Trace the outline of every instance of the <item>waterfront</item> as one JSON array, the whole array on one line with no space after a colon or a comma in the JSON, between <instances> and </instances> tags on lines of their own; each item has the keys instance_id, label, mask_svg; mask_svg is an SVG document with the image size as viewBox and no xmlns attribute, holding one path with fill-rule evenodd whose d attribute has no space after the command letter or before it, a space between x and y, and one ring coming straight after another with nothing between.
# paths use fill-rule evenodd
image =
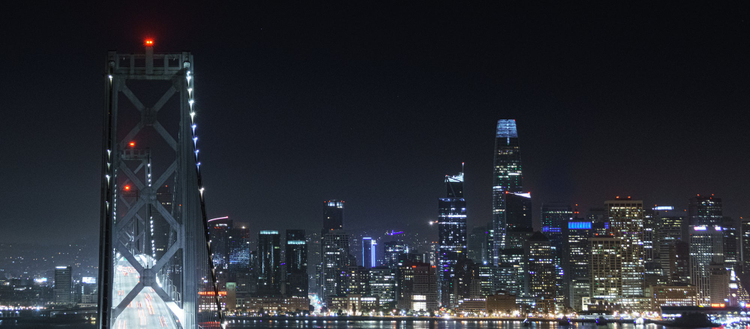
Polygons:
<instances>
[{"instance_id":1,"label":"waterfront","mask_svg":"<svg viewBox=\"0 0 750 329\"><path fill-rule=\"evenodd\" d=\"M426 320L422 321L368 320L355 321L343 320L320 320L316 321L302 320L229 320L227 328L233 329L260 329L283 328L318 329L453 329L457 328L466 329L489 329L493 328L506 329L520 329L524 328L541 329L551 329L564 328L553 322L535 322L529 327L524 327L519 321L467 321L455 320L433 321ZM53 324L25 323L17 324L7 321L0 321L0 328L33 329L52 329L56 328L75 329L93 329L97 326L90 324ZM625 324L609 324L606 329L661 329L666 327L654 324L641 325ZM595 329L604 327L598 327L593 323L578 323L566 327L572 329Z\"/></svg>"}]
</instances>

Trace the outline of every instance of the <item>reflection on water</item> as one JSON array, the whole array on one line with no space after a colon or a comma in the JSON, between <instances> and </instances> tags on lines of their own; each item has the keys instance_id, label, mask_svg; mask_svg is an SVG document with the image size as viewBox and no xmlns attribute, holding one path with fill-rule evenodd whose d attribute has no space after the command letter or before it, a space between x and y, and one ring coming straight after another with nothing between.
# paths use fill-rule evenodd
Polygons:
<instances>
[{"instance_id":1,"label":"reflection on water","mask_svg":"<svg viewBox=\"0 0 750 329\"><path fill-rule=\"evenodd\" d=\"M520 322L504 321L462 321L458 320L442 321L353 321L341 320L311 321L277 320L273 321L263 320L233 321L229 320L228 329L262 329L279 328L322 329L492 329L496 328L505 329L561 329L565 328L572 329L665 329L664 327L652 324L638 326L631 324L610 324L606 327L597 327L594 323L576 324L565 327L558 326L556 322L542 322L534 323L529 327L522 326ZM0 321L0 328L29 329L93 329L97 327L89 324L17 324L7 321Z\"/></svg>"},{"instance_id":2,"label":"reflection on water","mask_svg":"<svg viewBox=\"0 0 750 329\"><path fill-rule=\"evenodd\" d=\"M598 327L593 323L582 323L564 327L558 326L556 322L537 322L527 327L522 326L519 321L463 321L459 320L439 321L393 321L389 320L379 321L373 321L321 320L317 321L273 320L259 320L233 321L229 320L228 329L296 328L305 329L458 329L489 329L493 328L510 329L561 329L565 328L574 329L663 329L663 326L652 324L643 325L623 324L610 324L606 327Z\"/></svg>"}]
</instances>

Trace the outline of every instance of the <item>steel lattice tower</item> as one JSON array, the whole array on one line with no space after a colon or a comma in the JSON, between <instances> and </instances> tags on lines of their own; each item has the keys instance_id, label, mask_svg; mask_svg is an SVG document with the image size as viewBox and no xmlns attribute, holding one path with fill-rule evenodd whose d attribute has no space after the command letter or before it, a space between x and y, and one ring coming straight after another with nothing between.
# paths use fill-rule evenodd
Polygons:
<instances>
[{"instance_id":1,"label":"steel lattice tower","mask_svg":"<svg viewBox=\"0 0 750 329\"><path fill-rule=\"evenodd\" d=\"M147 39L145 54L126 54L108 52L105 69L105 108L99 278L99 328L157 327L162 328L200 328L218 326L221 320L219 293L210 255L210 245L203 193L195 119L193 56L189 53L153 54L153 41Z\"/></svg>"}]
</instances>

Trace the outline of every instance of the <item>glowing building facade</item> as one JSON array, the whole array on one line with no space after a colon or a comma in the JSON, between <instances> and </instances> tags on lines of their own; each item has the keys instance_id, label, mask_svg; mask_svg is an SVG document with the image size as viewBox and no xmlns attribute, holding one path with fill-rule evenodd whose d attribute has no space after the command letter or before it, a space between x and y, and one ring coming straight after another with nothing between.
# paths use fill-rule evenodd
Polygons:
<instances>
[{"instance_id":1,"label":"glowing building facade","mask_svg":"<svg viewBox=\"0 0 750 329\"><path fill-rule=\"evenodd\" d=\"M456 265L460 258L467 256L467 228L466 221L467 217L466 208L466 201L463 194L464 173L462 172L455 176L446 176L445 180L447 191L447 198L439 198L438 228L439 232L438 245L438 263L441 286L440 284L441 300L444 305L448 305L458 297L454 296L455 273Z\"/></svg>"},{"instance_id":2,"label":"glowing building facade","mask_svg":"<svg viewBox=\"0 0 750 329\"><path fill-rule=\"evenodd\" d=\"M507 208L506 201L506 194L511 193L523 193L522 178L521 159L516 122L514 119L502 119L497 122L495 142L494 164L493 175L493 197L492 201L493 211L494 240L493 253L493 266L499 263L499 250L505 249L507 224L506 213Z\"/></svg>"},{"instance_id":3,"label":"glowing building facade","mask_svg":"<svg viewBox=\"0 0 750 329\"><path fill-rule=\"evenodd\" d=\"M645 271L643 242L644 222L643 202L640 200L633 200L628 197L624 199L610 200L605 203L609 219L610 231L614 238L621 240L620 253L622 259L620 271L622 288L621 292L623 297L636 297L643 296L644 290L644 275Z\"/></svg>"}]
</instances>

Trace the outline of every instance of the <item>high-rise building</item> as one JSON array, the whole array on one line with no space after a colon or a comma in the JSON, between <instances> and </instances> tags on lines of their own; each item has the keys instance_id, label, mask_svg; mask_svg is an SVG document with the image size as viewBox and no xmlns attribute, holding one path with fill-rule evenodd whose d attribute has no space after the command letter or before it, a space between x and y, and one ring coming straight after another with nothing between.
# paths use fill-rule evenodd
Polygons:
<instances>
[{"instance_id":1,"label":"high-rise building","mask_svg":"<svg viewBox=\"0 0 750 329\"><path fill-rule=\"evenodd\" d=\"M590 297L590 267L591 247L589 239L594 236L592 222L578 218L574 218L563 226L563 251L562 264L565 275L564 278L563 291L569 306L577 310L581 310L583 306L582 301L584 297Z\"/></svg>"},{"instance_id":2,"label":"high-rise building","mask_svg":"<svg viewBox=\"0 0 750 329\"><path fill-rule=\"evenodd\" d=\"M397 308L401 309L419 311L433 311L438 309L438 285L436 279L435 268L427 263L410 261L406 261L399 266L397 274L398 278L398 295Z\"/></svg>"},{"instance_id":3,"label":"high-rise building","mask_svg":"<svg viewBox=\"0 0 750 329\"><path fill-rule=\"evenodd\" d=\"M739 248L740 242L739 233L735 221L730 217L722 217L723 240L724 266L728 269L739 270L740 260L740 255Z\"/></svg>"},{"instance_id":4,"label":"high-rise building","mask_svg":"<svg viewBox=\"0 0 750 329\"><path fill-rule=\"evenodd\" d=\"M687 285L691 283L690 275L691 271L690 264L690 247L688 243L684 241L678 241L669 245L669 275L668 279L671 285L679 286L680 285Z\"/></svg>"},{"instance_id":5,"label":"high-rise building","mask_svg":"<svg viewBox=\"0 0 750 329\"><path fill-rule=\"evenodd\" d=\"M750 274L750 218L741 218L741 247L742 255L741 253L742 263L742 272L745 273Z\"/></svg>"},{"instance_id":6,"label":"high-rise building","mask_svg":"<svg viewBox=\"0 0 750 329\"><path fill-rule=\"evenodd\" d=\"M532 219L532 206L530 193L511 193L509 192L505 194L505 201L504 203L506 207L505 212L506 228L504 249L523 249L527 239L534 233Z\"/></svg>"},{"instance_id":7,"label":"high-rise building","mask_svg":"<svg viewBox=\"0 0 750 329\"><path fill-rule=\"evenodd\" d=\"M620 252L621 258L621 269L620 269L622 288L622 297L636 297L643 296L645 286L644 275L645 270L643 245L644 217L643 204L642 200L634 200L629 197L624 199L610 200L605 203L609 219L610 231L613 235L613 237L622 241Z\"/></svg>"},{"instance_id":8,"label":"high-rise building","mask_svg":"<svg viewBox=\"0 0 750 329\"><path fill-rule=\"evenodd\" d=\"M684 241L684 233L687 228L685 216L678 216L673 210L673 206L656 206L652 209L656 227L654 237L654 253L656 261L660 263L661 267L664 271L665 276L671 280L672 276L671 272L670 251L675 249L670 246L679 241Z\"/></svg>"},{"instance_id":9,"label":"high-rise building","mask_svg":"<svg viewBox=\"0 0 750 329\"><path fill-rule=\"evenodd\" d=\"M554 312L555 308L554 303L556 296L557 286L553 250L549 239L543 233L536 231L528 240L525 246L526 272L525 289L526 293L529 297L536 298L536 307L537 311L543 313Z\"/></svg>"},{"instance_id":10,"label":"high-rise building","mask_svg":"<svg viewBox=\"0 0 750 329\"><path fill-rule=\"evenodd\" d=\"M493 265L499 263L499 250L505 249L505 238L507 226L506 217L506 194L511 193L523 193L521 159L516 123L515 119L503 119L497 121L495 144L493 178L493 226L494 232L493 261Z\"/></svg>"},{"instance_id":11,"label":"high-rise building","mask_svg":"<svg viewBox=\"0 0 750 329\"><path fill-rule=\"evenodd\" d=\"M56 266L54 276L55 274L54 291L54 302L57 304L69 304L73 303L73 291L72 270L72 266Z\"/></svg>"},{"instance_id":12,"label":"high-rise building","mask_svg":"<svg viewBox=\"0 0 750 329\"><path fill-rule=\"evenodd\" d=\"M323 259L322 268L322 278L323 297L327 298L329 297L343 294L345 289L343 282L341 282L341 273L345 271L350 265L349 252L349 236L344 230L327 231L323 234L321 246L322 250L321 254Z\"/></svg>"},{"instance_id":13,"label":"high-rise building","mask_svg":"<svg viewBox=\"0 0 750 329\"><path fill-rule=\"evenodd\" d=\"M717 225L691 225L689 245L690 251L690 275L691 283L696 286L698 294L698 301L699 305L710 305L711 301L711 288L710 284L711 268L712 265L719 265L723 266L724 261L723 250L723 231L721 226Z\"/></svg>"},{"instance_id":14,"label":"high-rise building","mask_svg":"<svg viewBox=\"0 0 750 329\"><path fill-rule=\"evenodd\" d=\"M377 267L376 263L377 257L376 259L377 242L371 237L362 237L362 264L361 264L364 268L368 268Z\"/></svg>"},{"instance_id":15,"label":"high-rise building","mask_svg":"<svg viewBox=\"0 0 750 329\"><path fill-rule=\"evenodd\" d=\"M339 230L343 229L344 211L344 201L335 199L331 199L325 203L324 214L323 231Z\"/></svg>"},{"instance_id":16,"label":"high-rise building","mask_svg":"<svg viewBox=\"0 0 750 329\"><path fill-rule=\"evenodd\" d=\"M263 230L259 232L257 250L257 255L258 293L260 295L267 296L280 295L281 291L281 274L280 263L281 265L280 253L281 249L279 232L274 230Z\"/></svg>"},{"instance_id":17,"label":"high-rise building","mask_svg":"<svg viewBox=\"0 0 750 329\"><path fill-rule=\"evenodd\" d=\"M384 260L383 265L394 269L398 267L400 262L404 257L408 249L405 243L400 241L390 241L384 243Z\"/></svg>"},{"instance_id":18,"label":"high-rise building","mask_svg":"<svg viewBox=\"0 0 750 329\"><path fill-rule=\"evenodd\" d=\"M542 231L549 239L555 253L558 258L562 255L563 237L562 233L568 221L572 220L573 214L573 210L570 204L560 203L543 203L541 211L542 227Z\"/></svg>"},{"instance_id":19,"label":"high-rise building","mask_svg":"<svg viewBox=\"0 0 750 329\"><path fill-rule=\"evenodd\" d=\"M454 281L456 265L460 258L465 258L467 249L466 220L467 216L466 209L466 201L463 194L463 188L464 176L462 171L457 176L446 176L445 180L447 191L447 197L439 199L438 227L439 231L438 248L438 265L441 284L440 283L441 301L443 305L448 305L458 297L454 295Z\"/></svg>"},{"instance_id":20,"label":"high-rise building","mask_svg":"<svg viewBox=\"0 0 750 329\"><path fill-rule=\"evenodd\" d=\"M591 282L591 298L600 299L611 302L615 301L622 295L622 276L620 272L622 267L622 261L621 252L623 240L612 236L595 236L589 239L591 248L590 274Z\"/></svg>"},{"instance_id":21,"label":"high-rise building","mask_svg":"<svg viewBox=\"0 0 750 329\"><path fill-rule=\"evenodd\" d=\"M723 217L722 212L722 200L713 196L702 196L698 195L689 200L689 213L690 225L722 225L722 221Z\"/></svg>"},{"instance_id":22,"label":"high-rise building","mask_svg":"<svg viewBox=\"0 0 750 329\"><path fill-rule=\"evenodd\" d=\"M214 265L216 269L216 277L219 283L219 289L223 289L227 281L236 281L238 276L241 276L247 273L250 266L250 248L249 229L245 226L235 225L235 223L227 217L221 217L208 220Z\"/></svg>"},{"instance_id":23,"label":"high-rise building","mask_svg":"<svg viewBox=\"0 0 750 329\"><path fill-rule=\"evenodd\" d=\"M361 266L353 266L349 266L346 270L341 272L341 281L344 286L342 293L344 295L370 295L370 274L369 270Z\"/></svg>"},{"instance_id":24,"label":"high-rise building","mask_svg":"<svg viewBox=\"0 0 750 329\"><path fill-rule=\"evenodd\" d=\"M293 230L287 229L286 234L285 264L286 270L286 283L287 287L286 292L287 296L307 297L308 293L308 276L307 243L304 230Z\"/></svg>"},{"instance_id":25,"label":"high-rise building","mask_svg":"<svg viewBox=\"0 0 750 329\"><path fill-rule=\"evenodd\" d=\"M369 284L370 288L370 295L378 298L379 304L384 307L391 308L395 307L397 290L396 277L396 269L385 267L376 267L370 269L370 280Z\"/></svg>"},{"instance_id":26,"label":"high-rise building","mask_svg":"<svg viewBox=\"0 0 750 329\"><path fill-rule=\"evenodd\" d=\"M467 253L468 258L479 264L487 264L491 262L486 258L487 252L487 240L488 233L487 228L483 226L473 228L468 236L467 247L468 250Z\"/></svg>"}]
</instances>

